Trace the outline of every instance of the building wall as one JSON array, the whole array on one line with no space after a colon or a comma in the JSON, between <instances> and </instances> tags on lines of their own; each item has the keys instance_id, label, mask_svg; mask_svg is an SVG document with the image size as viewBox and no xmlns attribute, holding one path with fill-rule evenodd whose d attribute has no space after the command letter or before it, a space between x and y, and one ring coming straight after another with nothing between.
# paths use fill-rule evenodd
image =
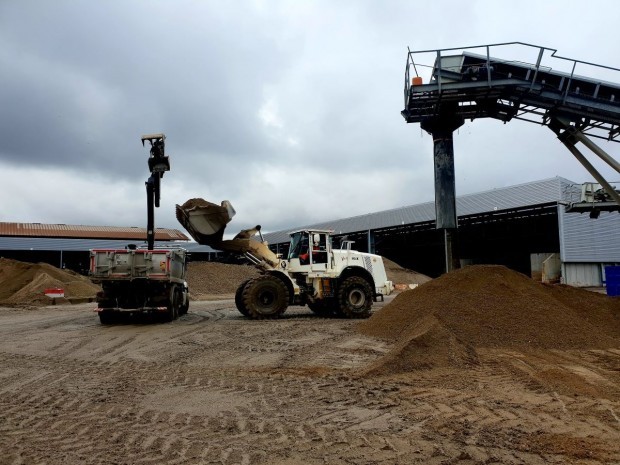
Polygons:
<instances>
[{"instance_id":1,"label":"building wall","mask_svg":"<svg viewBox=\"0 0 620 465\"><path fill-rule=\"evenodd\" d=\"M576 263L564 262L562 266L562 283L578 287L598 287L603 286L601 267L601 263Z\"/></svg>"},{"instance_id":2,"label":"building wall","mask_svg":"<svg viewBox=\"0 0 620 465\"><path fill-rule=\"evenodd\" d=\"M562 264L562 282L569 285L579 287L600 287L605 286L606 282L605 275L605 266L616 266L620 265L620 262L616 262L602 263L598 262L592 263L574 263L566 262Z\"/></svg>"},{"instance_id":3,"label":"building wall","mask_svg":"<svg viewBox=\"0 0 620 465\"><path fill-rule=\"evenodd\" d=\"M568 263L598 263L620 262L620 214L616 212L602 212L598 219L591 219L587 213L566 213L563 207L559 205L560 248L562 261Z\"/></svg>"}]
</instances>

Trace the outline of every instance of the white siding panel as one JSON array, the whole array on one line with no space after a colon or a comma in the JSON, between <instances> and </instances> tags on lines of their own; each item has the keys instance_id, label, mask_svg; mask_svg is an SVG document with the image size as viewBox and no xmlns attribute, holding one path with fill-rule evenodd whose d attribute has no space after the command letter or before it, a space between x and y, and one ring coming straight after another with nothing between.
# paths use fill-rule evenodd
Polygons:
<instances>
[{"instance_id":1,"label":"white siding panel","mask_svg":"<svg viewBox=\"0 0 620 465\"><path fill-rule=\"evenodd\" d=\"M603 285L601 273L601 263L564 263L563 268L563 282L568 285L580 287L599 287Z\"/></svg>"},{"instance_id":2,"label":"white siding panel","mask_svg":"<svg viewBox=\"0 0 620 465\"><path fill-rule=\"evenodd\" d=\"M560 207L559 211L561 252L563 262L620 262L620 214L616 212L602 212L598 219L591 219L587 213L567 213Z\"/></svg>"}]
</instances>

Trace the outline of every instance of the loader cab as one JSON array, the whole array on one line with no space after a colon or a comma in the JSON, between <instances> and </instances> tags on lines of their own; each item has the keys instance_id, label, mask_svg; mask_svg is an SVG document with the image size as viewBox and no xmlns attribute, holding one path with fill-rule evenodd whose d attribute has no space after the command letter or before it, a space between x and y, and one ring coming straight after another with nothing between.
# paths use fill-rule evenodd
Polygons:
<instances>
[{"instance_id":1,"label":"loader cab","mask_svg":"<svg viewBox=\"0 0 620 465\"><path fill-rule=\"evenodd\" d=\"M331 250L331 231L321 231L303 230L291 233L291 239L288 259L298 259L300 266L309 266L313 269L320 268L327 269L329 251Z\"/></svg>"}]
</instances>

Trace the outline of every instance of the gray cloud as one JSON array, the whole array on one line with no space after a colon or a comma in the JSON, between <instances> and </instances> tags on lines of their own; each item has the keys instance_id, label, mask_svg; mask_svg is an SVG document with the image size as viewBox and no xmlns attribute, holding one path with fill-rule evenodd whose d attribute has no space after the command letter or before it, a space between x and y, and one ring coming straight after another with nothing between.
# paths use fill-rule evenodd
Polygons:
<instances>
[{"instance_id":1,"label":"gray cloud","mask_svg":"<svg viewBox=\"0 0 620 465\"><path fill-rule=\"evenodd\" d=\"M95 224L142 225L145 217L144 185L148 152L139 145L142 133L165 132L173 170L163 178L162 207L156 216L159 226L177 227L173 205L196 195L214 201L230 199L239 213L231 227L243 228L259 222L273 230L433 200L432 141L417 125L406 125L400 115L406 50L451 47L518 40L558 48L561 55L614 66L619 14L614 2L595 2L576 13L558 1L526 2L511 6L502 2L436 2L422 10L413 2L246 1L242 2L62 1L28 1L0 3L0 191L5 199L19 194L19 201L0 205L0 220ZM547 128L516 122L477 121L467 123L455 135L457 193L467 193L559 175L581 182L590 178ZM617 154L616 144L606 144L605 149ZM53 197L56 208L45 206Z\"/></svg>"}]
</instances>

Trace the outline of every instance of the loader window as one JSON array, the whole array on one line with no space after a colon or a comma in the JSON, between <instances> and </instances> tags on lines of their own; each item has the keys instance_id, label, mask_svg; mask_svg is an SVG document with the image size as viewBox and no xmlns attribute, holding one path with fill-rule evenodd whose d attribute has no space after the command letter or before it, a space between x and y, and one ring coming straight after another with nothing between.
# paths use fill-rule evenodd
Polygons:
<instances>
[{"instance_id":1,"label":"loader window","mask_svg":"<svg viewBox=\"0 0 620 465\"><path fill-rule=\"evenodd\" d=\"M303 249L307 250L308 246L308 236L300 232L292 235L291 237L291 241L289 249L289 254L288 259L297 258L305 251Z\"/></svg>"},{"instance_id":2,"label":"loader window","mask_svg":"<svg viewBox=\"0 0 620 465\"><path fill-rule=\"evenodd\" d=\"M325 234L317 234L319 241L313 241L312 262L318 264L323 263L327 263L327 243Z\"/></svg>"}]
</instances>

